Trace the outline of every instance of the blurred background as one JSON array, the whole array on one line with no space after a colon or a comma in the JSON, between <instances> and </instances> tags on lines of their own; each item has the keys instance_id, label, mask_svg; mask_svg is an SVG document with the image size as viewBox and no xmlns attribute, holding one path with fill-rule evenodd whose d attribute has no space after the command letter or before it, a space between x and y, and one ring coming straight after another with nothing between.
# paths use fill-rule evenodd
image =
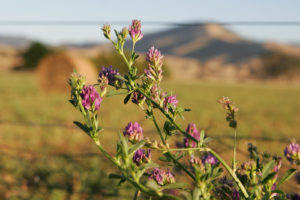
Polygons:
<instances>
[{"instance_id":1,"label":"blurred background","mask_svg":"<svg viewBox=\"0 0 300 200\"><path fill-rule=\"evenodd\" d=\"M230 163L233 145L232 140L233 134L225 120L225 114L217 100L223 96L230 96L239 110L238 157L242 162L247 155L247 145L249 141L258 146L259 150L283 156L283 149L292 138L300 141L300 24L299 1L241 1L195 1L191 0L174 2L169 0L135 1L60 1L56 0L43 2L35 0L19 1L15 0L7 1L0 0L0 110L0 199L121 199L132 199L134 191L127 183L117 187L118 181L108 179L108 174L116 171L101 155L87 136L71 124L81 117L68 102L69 97L68 76L74 69L86 76L89 82L95 82L101 67L111 65L122 73L126 73L126 66L101 33L102 25L108 23L115 29L119 30L124 26L128 27L133 19L141 19L144 38L137 44L136 49L141 56L137 64L141 72L145 66L144 54L153 44L164 56L164 76L163 89L174 93L184 107L193 109L180 122L184 128L190 122L195 122L200 129L205 129L208 135L215 139L210 143ZM118 96L104 99L99 115L100 123L104 128L102 139L111 153L115 151L117 131L122 131L129 121L138 121L143 127L147 136L156 137L153 126L133 104L123 105L123 98ZM300 174L284 189L287 193L299 191ZM172 146L184 140L178 136L171 142ZM290 166L284 158L283 173ZM180 171L176 171L177 177L183 178ZM130 49L130 41L126 46Z\"/></svg>"}]
</instances>

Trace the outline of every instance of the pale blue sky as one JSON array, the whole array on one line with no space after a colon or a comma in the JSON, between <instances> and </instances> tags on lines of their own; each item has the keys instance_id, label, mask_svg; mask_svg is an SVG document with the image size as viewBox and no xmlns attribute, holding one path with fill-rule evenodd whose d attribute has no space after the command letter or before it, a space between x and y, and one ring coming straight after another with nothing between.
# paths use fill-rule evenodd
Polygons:
<instances>
[{"instance_id":1,"label":"pale blue sky","mask_svg":"<svg viewBox=\"0 0 300 200\"><path fill-rule=\"evenodd\" d=\"M163 21L178 22L201 21L300 21L300 1L298 0L230 0L208 0L204 1L196 0L164 0L130 1L108 0L104 1L98 0L53 0L49 1L35 0L0 0L0 20L87 20L116 21L129 21L132 19L139 19L143 21ZM103 41L103 37L100 33L100 26L0 26L0 34L13 35L23 35L32 38L36 38L50 43L96 41ZM245 37L256 40L272 40L284 42L295 42L300 43L300 26L228 26L228 28ZM144 33L170 27L156 26L143 26Z\"/></svg>"}]
</instances>

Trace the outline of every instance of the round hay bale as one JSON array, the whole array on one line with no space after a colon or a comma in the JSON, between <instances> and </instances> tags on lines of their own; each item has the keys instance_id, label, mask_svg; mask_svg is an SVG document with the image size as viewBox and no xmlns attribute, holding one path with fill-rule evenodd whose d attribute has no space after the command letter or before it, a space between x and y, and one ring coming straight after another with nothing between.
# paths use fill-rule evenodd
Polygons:
<instances>
[{"instance_id":1,"label":"round hay bale","mask_svg":"<svg viewBox=\"0 0 300 200\"><path fill-rule=\"evenodd\" d=\"M42 90L47 91L66 91L70 90L70 86L68 84L68 79L70 75L75 69L77 73L86 77L86 83L91 84L96 83L97 79L97 75L96 67L92 63L76 54L68 53L61 53L57 53L51 54L42 59L39 63L36 71L37 73L39 84Z\"/></svg>"}]
</instances>

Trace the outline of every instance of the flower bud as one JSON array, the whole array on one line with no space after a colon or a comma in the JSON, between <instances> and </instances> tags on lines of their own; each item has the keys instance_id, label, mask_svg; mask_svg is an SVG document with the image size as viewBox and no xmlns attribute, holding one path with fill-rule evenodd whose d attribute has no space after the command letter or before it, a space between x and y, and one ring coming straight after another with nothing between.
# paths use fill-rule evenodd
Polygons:
<instances>
[{"instance_id":1,"label":"flower bud","mask_svg":"<svg viewBox=\"0 0 300 200\"><path fill-rule=\"evenodd\" d=\"M129 33L128 29L125 27L122 29L122 33L123 39L126 39Z\"/></svg>"},{"instance_id":2,"label":"flower bud","mask_svg":"<svg viewBox=\"0 0 300 200\"><path fill-rule=\"evenodd\" d=\"M106 24L104 26L103 24L102 30L105 37L110 40L111 38L111 29L110 25Z\"/></svg>"},{"instance_id":3,"label":"flower bud","mask_svg":"<svg viewBox=\"0 0 300 200\"><path fill-rule=\"evenodd\" d=\"M83 87L84 86L86 81L84 77L82 75L78 75L78 74L74 72L74 73L71 74L69 80L69 85L71 86L72 90L74 90L81 91Z\"/></svg>"}]
</instances>

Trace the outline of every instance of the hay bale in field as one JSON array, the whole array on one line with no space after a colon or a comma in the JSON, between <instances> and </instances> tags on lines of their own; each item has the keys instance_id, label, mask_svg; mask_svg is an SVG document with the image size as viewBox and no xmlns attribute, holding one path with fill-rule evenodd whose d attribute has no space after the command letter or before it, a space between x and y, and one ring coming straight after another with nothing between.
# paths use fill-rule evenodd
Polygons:
<instances>
[{"instance_id":1,"label":"hay bale in field","mask_svg":"<svg viewBox=\"0 0 300 200\"><path fill-rule=\"evenodd\" d=\"M39 63L36 71L37 73L39 84L42 90L47 91L66 91L70 89L68 83L68 79L71 73L75 70L80 74L86 77L87 84L92 84L96 82L98 73L97 75L96 67L92 63L76 54L72 53L65 53L67 52L61 53L57 53L51 54L42 59Z\"/></svg>"}]
</instances>

